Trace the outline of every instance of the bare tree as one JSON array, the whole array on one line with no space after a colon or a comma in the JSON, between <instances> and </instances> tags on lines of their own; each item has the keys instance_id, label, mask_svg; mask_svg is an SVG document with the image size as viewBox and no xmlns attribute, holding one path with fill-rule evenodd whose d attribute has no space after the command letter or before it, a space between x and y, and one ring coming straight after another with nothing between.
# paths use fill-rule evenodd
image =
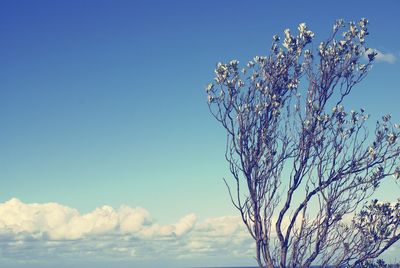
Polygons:
<instances>
[{"instance_id":1,"label":"bare tree","mask_svg":"<svg viewBox=\"0 0 400 268\"><path fill-rule=\"evenodd\" d=\"M364 110L346 112L343 105L346 98L355 86L367 75L377 54L365 44L368 20L362 18L358 23L350 22L347 27L342 19L335 22L331 36L314 51L311 46L314 36L304 23L299 25L297 36L293 36L289 30L285 30L282 44L278 36L274 36L269 56L256 56L241 71L237 60L217 64L214 82L206 87L210 112L227 131L226 158L235 183L233 187L225 180L233 204L239 211L243 221L256 244L256 259L259 267L308 267L313 264L358 267L376 258L400 238L400 201L396 204L384 204L374 201L367 207L366 202L378 188L382 180L400 177L398 137L400 133L398 125L393 125L389 114L377 122L373 135L369 135L366 121L369 117Z\"/></svg>"}]
</instances>

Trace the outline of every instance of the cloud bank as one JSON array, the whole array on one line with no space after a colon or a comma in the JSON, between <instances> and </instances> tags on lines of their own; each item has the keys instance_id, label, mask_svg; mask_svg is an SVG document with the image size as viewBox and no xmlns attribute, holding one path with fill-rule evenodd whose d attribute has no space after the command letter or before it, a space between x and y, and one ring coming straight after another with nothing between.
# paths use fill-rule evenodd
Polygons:
<instances>
[{"instance_id":1,"label":"cloud bank","mask_svg":"<svg viewBox=\"0 0 400 268\"><path fill-rule=\"evenodd\" d=\"M0 267L61 267L60 264L73 260L82 264L76 266L69 264L64 267L82 267L83 262L85 267L117 267L115 262L121 267L131 267L132 263L136 263L138 268L148 266L142 262L153 261L158 263L152 267L168 266L168 261L175 261L173 267L183 263L193 266L210 265L210 260L221 260L218 265L225 265L229 260L237 265L237 260L244 260L251 261L254 254L253 242L238 216L226 216L211 218L199 222L194 214L189 214L181 218L175 223L163 225L156 222L151 216L147 210L137 207L122 206L117 209L107 206L100 207L87 214L81 214L75 209L57 203L27 204L15 198L0 204ZM390 259L399 250L398 245L394 246L386 254ZM22 264L19 266L11 266L16 263ZM124 261L127 266L120 266ZM90 266L89 262L97 262ZM196 262L192 260L201 260Z\"/></svg>"},{"instance_id":2,"label":"cloud bank","mask_svg":"<svg viewBox=\"0 0 400 268\"><path fill-rule=\"evenodd\" d=\"M252 256L252 243L238 216L226 216L206 219L202 222L198 222L195 214L188 214L172 224L162 225L156 222L145 209L138 207L134 208L125 206L115 209L109 206L102 206L87 214L81 214L75 209L57 203L27 204L15 198L0 204L0 259L27 261L39 260L45 258L76 258L99 259L137 259L142 260L154 258L179 259L185 258L222 256L229 257Z\"/></svg>"}]
</instances>

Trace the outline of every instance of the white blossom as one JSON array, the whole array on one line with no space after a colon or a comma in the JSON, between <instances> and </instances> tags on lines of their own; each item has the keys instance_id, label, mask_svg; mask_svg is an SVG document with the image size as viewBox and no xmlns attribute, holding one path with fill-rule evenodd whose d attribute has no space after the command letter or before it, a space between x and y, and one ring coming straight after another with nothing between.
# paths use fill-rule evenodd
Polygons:
<instances>
[{"instance_id":1,"label":"white blossom","mask_svg":"<svg viewBox=\"0 0 400 268\"><path fill-rule=\"evenodd\" d=\"M229 64L234 70L237 70L237 67L239 63L239 61L235 60L231 60Z\"/></svg>"},{"instance_id":2,"label":"white blossom","mask_svg":"<svg viewBox=\"0 0 400 268\"><path fill-rule=\"evenodd\" d=\"M252 68L254 66L254 62L253 61L249 61L247 64L247 65L248 68Z\"/></svg>"},{"instance_id":3,"label":"white blossom","mask_svg":"<svg viewBox=\"0 0 400 268\"><path fill-rule=\"evenodd\" d=\"M298 27L299 32L302 33L306 31L307 29L307 27L305 23L300 23Z\"/></svg>"},{"instance_id":4,"label":"white blossom","mask_svg":"<svg viewBox=\"0 0 400 268\"><path fill-rule=\"evenodd\" d=\"M206 92L208 92L212 90L214 86L212 83L209 83L206 87Z\"/></svg>"},{"instance_id":5,"label":"white blossom","mask_svg":"<svg viewBox=\"0 0 400 268\"><path fill-rule=\"evenodd\" d=\"M400 167L396 167L395 171L393 175L395 179L400 179Z\"/></svg>"},{"instance_id":6,"label":"white blossom","mask_svg":"<svg viewBox=\"0 0 400 268\"><path fill-rule=\"evenodd\" d=\"M371 145L368 149L368 154L373 158L375 158L376 154L375 150Z\"/></svg>"},{"instance_id":7,"label":"white blossom","mask_svg":"<svg viewBox=\"0 0 400 268\"><path fill-rule=\"evenodd\" d=\"M391 144L395 143L395 142L397 138L397 136L393 133L389 133L391 134L388 134L387 140L389 144Z\"/></svg>"},{"instance_id":8,"label":"white blossom","mask_svg":"<svg viewBox=\"0 0 400 268\"><path fill-rule=\"evenodd\" d=\"M362 27L366 27L366 26L369 22L366 18L362 18L359 22L359 26Z\"/></svg>"}]
</instances>

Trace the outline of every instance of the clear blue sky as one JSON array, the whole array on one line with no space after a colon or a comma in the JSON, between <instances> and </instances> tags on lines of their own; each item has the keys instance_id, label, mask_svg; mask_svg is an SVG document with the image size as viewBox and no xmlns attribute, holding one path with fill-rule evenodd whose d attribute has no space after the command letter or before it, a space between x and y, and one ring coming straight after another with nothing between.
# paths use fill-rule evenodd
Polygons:
<instances>
[{"instance_id":1,"label":"clear blue sky","mask_svg":"<svg viewBox=\"0 0 400 268\"><path fill-rule=\"evenodd\" d=\"M374 115L392 112L394 120L400 121L398 105L400 97L399 79L400 37L399 1L370 2L366 1L329 1L324 4L320 1L46 1L3 1L0 7L0 203L15 197L26 203L56 202L86 213L104 204L119 208L121 204L144 207L161 223L175 222L188 213L196 213L199 219L234 214L221 178L229 175L224 158L224 132L209 114L203 87L212 79L215 63L235 58L243 62L266 52L273 34L280 33L286 28L295 29L300 22L306 22L319 38L325 37L335 19L356 20L366 16L370 21L370 46L396 58L395 63L377 62L367 79L356 88L351 98L354 108L364 107Z\"/></svg>"}]
</instances>

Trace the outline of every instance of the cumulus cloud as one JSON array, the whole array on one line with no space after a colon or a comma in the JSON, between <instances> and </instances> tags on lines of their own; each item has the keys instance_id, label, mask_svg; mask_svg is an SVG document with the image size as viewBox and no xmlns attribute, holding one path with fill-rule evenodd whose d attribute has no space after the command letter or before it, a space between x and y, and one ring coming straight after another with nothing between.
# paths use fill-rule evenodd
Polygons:
<instances>
[{"instance_id":1,"label":"cumulus cloud","mask_svg":"<svg viewBox=\"0 0 400 268\"><path fill-rule=\"evenodd\" d=\"M26 204L15 198L4 203L0 204L0 234L23 235L36 238L42 238L48 240L76 240L91 236L112 234L117 235L134 235L138 237L169 236L181 236L192 230L196 222L196 218L195 214L190 214L179 220L176 224L168 225L159 225L152 220L149 213L143 208L133 208L125 206L115 209L109 206L102 206L87 214L82 215L76 210L56 203L36 204Z\"/></svg>"},{"instance_id":2,"label":"cumulus cloud","mask_svg":"<svg viewBox=\"0 0 400 268\"><path fill-rule=\"evenodd\" d=\"M384 62L388 63L393 64L395 63L397 59L396 56L392 53L385 53L377 49L370 49L372 48L368 49L366 54L365 55L366 59L367 57L367 55L373 51L377 53L376 57L376 61L380 62Z\"/></svg>"},{"instance_id":3,"label":"cumulus cloud","mask_svg":"<svg viewBox=\"0 0 400 268\"><path fill-rule=\"evenodd\" d=\"M73 260L79 260L85 263L95 261L99 263L116 262L140 262L137 267L143 267L143 261L156 260L159 266L159 260L172 260L176 263L181 261L187 263L194 260L206 260L206 265L210 265L209 261L213 259L235 260L242 259L251 260L254 255L254 243L243 225L239 216L225 216L205 219L199 222L195 214L188 214L174 223L162 225L156 222L145 208L122 206L117 209L107 206L100 207L87 214L80 214L78 210L56 203L34 204L26 204L15 198L0 204L0 267L17 262L24 263L25 267L50 267L62 262ZM385 254L390 258L400 249L398 244ZM55 264L48 266L43 265L43 260ZM204 265L205 263L197 262L195 266Z\"/></svg>"},{"instance_id":4,"label":"cumulus cloud","mask_svg":"<svg viewBox=\"0 0 400 268\"><path fill-rule=\"evenodd\" d=\"M192 213L179 220L177 224L175 226L175 231L174 231L176 235L180 236L189 232L192 230L196 222L196 215Z\"/></svg>"},{"instance_id":5,"label":"cumulus cloud","mask_svg":"<svg viewBox=\"0 0 400 268\"><path fill-rule=\"evenodd\" d=\"M183 217L175 223L163 225L156 222L144 208L123 206L117 209L107 206L100 207L87 214L81 214L75 209L57 203L33 204L26 204L15 198L0 204L0 258L11 260L36 260L50 257L79 258L114 258L142 259L160 257L176 259L203 255L212 256L242 256L250 253L252 243L249 236L242 225L239 217L229 216L208 219L199 223L195 214L190 214Z\"/></svg>"}]
</instances>

